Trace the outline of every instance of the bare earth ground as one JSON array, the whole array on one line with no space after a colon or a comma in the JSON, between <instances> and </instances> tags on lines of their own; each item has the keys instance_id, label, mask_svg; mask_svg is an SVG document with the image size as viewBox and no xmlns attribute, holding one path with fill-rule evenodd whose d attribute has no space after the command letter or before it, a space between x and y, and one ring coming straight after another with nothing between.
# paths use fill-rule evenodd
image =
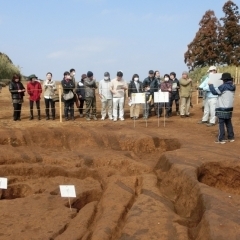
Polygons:
<instances>
[{"instance_id":1,"label":"bare earth ground","mask_svg":"<svg viewBox=\"0 0 240 240\"><path fill-rule=\"evenodd\" d=\"M108 120L95 122L87 122L77 116L76 120L61 123L57 120L45 121L44 116L44 106L42 100L42 120L28 121L29 114L27 96L25 100L21 122L12 122L12 109L10 95L7 88L3 88L0 98L0 177L7 177L9 181L8 190L0 190L0 240L7 240L54 240L115 240L152 240L156 239L179 240L236 240L240 239L240 103L240 90L236 93L233 123L236 137L235 142L222 145L214 143L218 130L218 126L208 127L196 124L202 117L201 104L196 105L194 96L191 118L182 119L176 116L166 120L166 128L161 117L159 128L157 118L154 116L149 119L147 128L144 120L138 120L134 129L133 121L129 119L129 106L125 106L126 118L124 122L112 122ZM72 211L69 210L68 199L60 197L59 184L72 184L76 186L77 197L71 199ZM57 119L59 119L59 109L57 109Z\"/></svg>"}]
</instances>

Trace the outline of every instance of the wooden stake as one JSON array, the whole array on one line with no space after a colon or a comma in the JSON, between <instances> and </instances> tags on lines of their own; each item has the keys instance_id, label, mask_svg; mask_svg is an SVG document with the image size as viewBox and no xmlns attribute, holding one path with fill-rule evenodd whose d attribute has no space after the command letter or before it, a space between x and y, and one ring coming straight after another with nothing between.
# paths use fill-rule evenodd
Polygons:
<instances>
[{"instance_id":1,"label":"wooden stake","mask_svg":"<svg viewBox=\"0 0 240 240\"><path fill-rule=\"evenodd\" d=\"M199 102L199 89L198 91L199 86L199 82L197 80L197 88L196 101L197 106Z\"/></svg>"},{"instance_id":2,"label":"wooden stake","mask_svg":"<svg viewBox=\"0 0 240 240\"><path fill-rule=\"evenodd\" d=\"M59 94L59 107L60 121L62 124L62 104L61 91L61 87L59 84L59 90L58 88L59 92L58 90Z\"/></svg>"}]
</instances>

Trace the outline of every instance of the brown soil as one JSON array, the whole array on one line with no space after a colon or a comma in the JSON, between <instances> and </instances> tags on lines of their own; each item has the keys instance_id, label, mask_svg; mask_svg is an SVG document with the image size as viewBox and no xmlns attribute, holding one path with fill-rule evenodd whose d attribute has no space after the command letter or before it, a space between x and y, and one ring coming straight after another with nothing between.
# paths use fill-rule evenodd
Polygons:
<instances>
[{"instance_id":1,"label":"brown soil","mask_svg":"<svg viewBox=\"0 0 240 240\"><path fill-rule=\"evenodd\" d=\"M218 130L217 125L209 128L204 125L195 124L201 119L201 104L197 105L193 99L192 117L184 119L174 116L166 121L166 128L161 117L159 128L157 119L154 115L149 119L147 128L144 120L137 120L134 128L133 121L129 119L129 107L125 107L126 117L125 122L95 121L88 122L77 117L75 121L61 123L57 120L46 121L42 113L42 121L34 120L29 122L27 98L24 104L21 123L12 121L12 110L10 96L6 87L0 95L0 177L7 177L9 181L8 190L0 190L0 240L41 240L45 239L58 240L152 240L156 239L181 240L227 240L240 239L240 157L239 153L240 117L239 90L236 95L233 123L236 137L235 142L219 145L214 143ZM77 197L71 199L72 212L69 207L68 200L60 197L59 184L75 184Z\"/></svg>"}]
</instances>

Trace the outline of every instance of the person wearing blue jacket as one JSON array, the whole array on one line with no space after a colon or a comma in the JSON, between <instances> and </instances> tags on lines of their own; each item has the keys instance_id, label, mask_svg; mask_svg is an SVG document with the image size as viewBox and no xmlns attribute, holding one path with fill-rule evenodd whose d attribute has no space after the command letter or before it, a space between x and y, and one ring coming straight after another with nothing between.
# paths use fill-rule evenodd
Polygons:
<instances>
[{"instance_id":1,"label":"person wearing blue jacket","mask_svg":"<svg viewBox=\"0 0 240 240\"><path fill-rule=\"evenodd\" d=\"M215 111L218 118L219 128L219 132L218 139L214 142L217 143L224 144L226 143L225 136L225 126L223 125L226 125L228 137L227 141L232 142L234 142L234 133L231 119L232 117L233 108L234 96L236 88L234 84L233 83L233 78L232 78L230 73L223 73L221 79L219 80L223 80L223 84L218 87L219 88L214 88L213 84L209 83L208 82L209 88L212 94L218 96L216 109Z\"/></svg>"}]
</instances>

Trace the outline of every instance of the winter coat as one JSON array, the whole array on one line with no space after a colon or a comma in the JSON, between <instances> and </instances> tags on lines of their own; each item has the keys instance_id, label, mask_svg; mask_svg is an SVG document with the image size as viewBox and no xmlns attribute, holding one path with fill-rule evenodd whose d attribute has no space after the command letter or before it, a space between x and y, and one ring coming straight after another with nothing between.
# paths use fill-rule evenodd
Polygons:
<instances>
[{"instance_id":1,"label":"winter coat","mask_svg":"<svg viewBox=\"0 0 240 240\"><path fill-rule=\"evenodd\" d=\"M173 80L170 79L169 81L172 85L172 89L171 100L179 100L180 98L179 93L179 89L180 87L179 80L176 78ZM176 88L173 87L175 84Z\"/></svg>"},{"instance_id":2,"label":"winter coat","mask_svg":"<svg viewBox=\"0 0 240 240\"><path fill-rule=\"evenodd\" d=\"M25 93L23 92L18 92L18 90L22 90L25 89L25 88L21 82L19 81L20 82L11 81L9 85L9 91L11 92L12 98L13 99L22 99L24 97Z\"/></svg>"},{"instance_id":3,"label":"winter coat","mask_svg":"<svg viewBox=\"0 0 240 240\"><path fill-rule=\"evenodd\" d=\"M130 97L132 93L142 93L143 91L143 83L141 81L137 81L138 85L138 90L136 84L134 80L133 80L129 83L128 90L128 96Z\"/></svg>"},{"instance_id":4,"label":"winter coat","mask_svg":"<svg viewBox=\"0 0 240 240\"><path fill-rule=\"evenodd\" d=\"M99 83L99 94L103 97L102 100L107 99L112 99L112 92L110 90L111 81L109 78L108 80L102 79Z\"/></svg>"},{"instance_id":5,"label":"winter coat","mask_svg":"<svg viewBox=\"0 0 240 240\"><path fill-rule=\"evenodd\" d=\"M77 94L79 99L81 100L85 100L85 89L84 85L82 81L79 81L77 85L76 94Z\"/></svg>"},{"instance_id":6,"label":"winter coat","mask_svg":"<svg viewBox=\"0 0 240 240\"><path fill-rule=\"evenodd\" d=\"M169 99L171 99L172 85L169 81L165 81L161 83L160 86L160 90L163 92L169 92Z\"/></svg>"},{"instance_id":7,"label":"winter coat","mask_svg":"<svg viewBox=\"0 0 240 240\"><path fill-rule=\"evenodd\" d=\"M70 91L73 91L75 87L75 86L72 80L70 78L68 81L64 79L61 81L62 89L63 87L63 93L66 94Z\"/></svg>"},{"instance_id":8,"label":"winter coat","mask_svg":"<svg viewBox=\"0 0 240 240\"><path fill-rule=\"evenodd\" d=\"M217 105L215 110L216 112L216 116L220 118L226 119L230 119L232 117L233 107L234 97L236 88L232 81L228 81L226 82L225 82L217 88L215 89L213 85L211 84L210 83L209 88L212 94L218 96L218 100Z\"/></svg>"},{"instance_id":9,"label":"winter coat","mask_svg":"<svg viewBox=\"0 0 240 240\"><path fill-rule=\"evenodd\" d=\"M41 98L42 89L41 84L37 81L33 81L35 82L30 81L27 85L27 91L30 97L29 96L29 100L34 101L39 101Z\"/></svg>"},{"instance_id":10,"label":"winter coat","mask_svg":"<svg viewBox=\"0 0 240 240\"><path fill-rule=\"evenodd\" d=\"M191 97L192 91L192 81L191 81L188 79L180 79L179 83L180 85L180 97L186 97L184 98Z\"/></svg>"},{"instance_id":11,"label":"winter coat","mask_svg":"<svg viewBox=\"0 0 240 240\"><path fill-rule=\"evenodd\" d=\"M95 89L97 89L96 81L94 79L90 80L89 78L86 78L84 81L85 94L85 98L94 98L95 96Z\"/></svg>"},{"instance_id":12,"label":"winter coat","mask_svg":"<svg viewBox=\"0 0 240 240\"><path fill-rule=\"evenodd\" d=\"M152 78L148 77L144 79L143 83L143 87L144 89L147 85L148 87L149 85L151 94L153 94L153 93L158 91L158 86L159 88L158 84L158 80L156 78Z\"/></svg>"},{"instance_id":13,"label":"winter coat","mask_svg":"<svg viewBox=\"0 0 240 240\"><path fill-rule=\"evenodd\" d=\"M46 80L45 81L43 85L44 91L44 98L48 99L52 99L50 98L55 94L56 88L56 86L55 81L51 80L52 81Z\"/></svg>"}]
</instances>

